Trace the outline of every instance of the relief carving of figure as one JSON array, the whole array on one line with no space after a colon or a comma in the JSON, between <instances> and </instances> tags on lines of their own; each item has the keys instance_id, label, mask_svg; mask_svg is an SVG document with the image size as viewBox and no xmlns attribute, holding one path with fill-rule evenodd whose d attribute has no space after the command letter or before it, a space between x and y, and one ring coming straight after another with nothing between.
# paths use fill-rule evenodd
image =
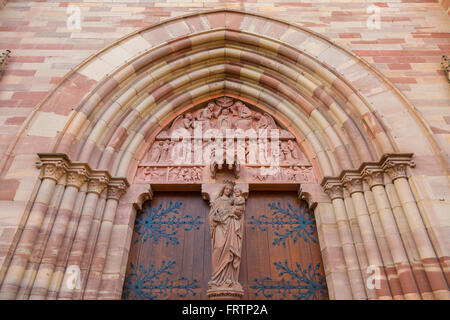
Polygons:
<instances>
[{"instance_id":1,"label":"relief carving of figure","mask_svg":"<svg viewBox=\"0 0 450 320\"><path fill-rule=\"evenodd\" d=\"M231 107L231 108L233 114L237 114L238 118L236 124L236 128L238 129L247 130L252 128L252 117L253 113L245 104L240 101L236 101Z\"/></svg>"},{"instance_id":2,"label":"relief carving of figure","mask_svg":"<svg viewBox=\"0 0 450 320\"><path fill-rule=\"evenodd\" d=\"M226 108L222 110L221 114L218 118L218 125L223 134L226 134L226 129L231 129L232 127L232 120L230 116L230 109L228 108Z\"/></svg>"},{"instance_id":3,"label":"relief carving of figure","mask_svg":"<svg viewBox=\"0 0 450 320\"><path fill-rule=\"evenodd\" d=\"M162 142L161 150L161 154L160 158L158 162L169 162L170 160L171 143L170 140L164 140L166 141Z\"/></svg>"},{"instance_id":4,"label":"relief carving of figure","mask_svg":"<svg viewBox=\"0 0 450 320\"><path fill-rule=\"evenodd\" d=\"M194 119L192 113L186 113L186 114L178 116L173 122L171 129L172 132L178 129L183 129L187 130L192 136L194 125Z\"/></svg>"},{"instance_id":5,"label":"relief carving of figure","mask_svg":"<svg viewBox=\"0 0 450 320\"><path fill-rule=\"evenodd\" d=\"M215 120L219 115L222 109L213 102L209 102L208 105L197 114L197 120L202 122L202 127L203 131L216 127L214 125Z\"/></svg>"},{"instance_id":6,"label":"relief carving of figure","mask_svg":"<svg viewBox=\"0 0 450 320\"><path fill-rule=\"evenodd\" d=\"M208 292L228 290L235 292L243 293L242 287L238 281L241 259L243 228L243 216L245 209L245 200L240 189L234 186L234 182L226 181L225 185L220 192L217 198L212 204L209 214L209 218L212 250L212 277L208 284Z\"/></svg>"},{"instance_id":7,"label":"relief carving of figure","mask_svg":"<svg viewBox=\"0 0 450 320\"><path fill-rule=\"evenodd\" d=\"M280 157L282 158L280 159L282 162L286 162L290 163L291 162L294 160L292 156L292 151L289 147L288 143L284 142L280 142L280 147L281 153Z\"/></svg>"},{"instance_id":8,"label":"relief carving of figure","mask_svg":"<svg viewBox=\"0 0 450 320\"><path fill-rule=\"evenodd\" d=\"M275 121L267 113L263 114L259 113L255 113L254 118L257 121L255 126L256 126L257 131L259 129L268 129L266 130L276 129L277 127ZM270 135L270 132L267 132L268 135Z\"/></svg>"},{"instance_id":9,"label":"relief carving of figure","mask_svg":"<svg viewBox=\"0 0 450 320\"><path fill-rule=\"evenodd\" d=\"M157 163L160 161L162 149L164 143L161 141L159 142L155 142L151 151L150 155L149 160L151 163Z\"/></svg>"}]
</instances>

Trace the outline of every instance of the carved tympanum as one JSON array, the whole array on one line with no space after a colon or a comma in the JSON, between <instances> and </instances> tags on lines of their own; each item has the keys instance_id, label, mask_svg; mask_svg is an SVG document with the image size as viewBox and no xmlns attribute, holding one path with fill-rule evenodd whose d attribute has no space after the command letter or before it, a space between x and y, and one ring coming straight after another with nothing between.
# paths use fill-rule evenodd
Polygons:
<instances>
[{"instance_id":1,"label":"carved tympanum","mask_svg":"<svg viewBox=\"0 0 450 320\"><path fill-rule=\"evenodd\" d=\"M208 183L216 179L217 173L223 173L227 176L232 176L242 182L251 182L255 183L269 181L276 183L308 183L315 179L310 164L302 152L293 134L279 126L271 116L267 113L259 111L239 100L224 96L208 102L205 107L179 115L175 120L157 135L146 156L138 168L137 179L142 181L154 183Z\"/></svg>"}]
</instances>

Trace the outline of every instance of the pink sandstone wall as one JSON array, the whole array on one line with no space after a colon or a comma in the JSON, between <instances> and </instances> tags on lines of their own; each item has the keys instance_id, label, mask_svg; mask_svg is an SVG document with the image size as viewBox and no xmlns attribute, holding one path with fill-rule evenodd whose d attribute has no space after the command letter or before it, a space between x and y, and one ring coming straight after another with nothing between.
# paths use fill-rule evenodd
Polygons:
<instances>
[{"instance_id":1,"label":"pink sandstone wall","mask_svg":"<svg viewBox=\"0 0 450 320\"><path fill-rule=\"evenodd\" d=\"M10 49L12 57L0 82L0 172L3 157L26 119L40 102L64 77L73 68L105 46L134 31L175 16L216 8L224 7L258 13L292 22L324 35L359 55L391 80L417 109L432 132L445 158L449 161L450 147L450 95L449 84L440 65L442 54L450 55L450 19L448 15L448 1L412 0L400 0L375 3L380 12L381 22L380 29L368 29L366 22L370 15L366 10L371 4L363 0L343 2L257 1L199 2L170 0L158 2L149 1L99 2L14 1L10 0L0 12L0 51ZM0 180L0 224L3 228L0 233L0 266L18 226L24 218L18 212L23 212L32 190L20 186L33 183L39 170L29 166L29 159L16 157L15 167L7 170L5 179ZM29 129L30 135L48 137L63 129L67 117L55 113L41 118L37 116L33 125ZM81 30L71 30L67 28L68 8L69 4L75 4L81 9ZM445 200L449 192L442 180L432 179L433 197ZM42 150L43 146L34 143L22 143L20 151ZM18 169L22 160L28 165Z\"/></svg>"},{"instance_id":2,"label":"pink sandstone wall","mask_svg":"<svg viewBox=\"0 0 450 320\"><path fill-rule=\"evenodd\" d=\"M110 2L94 1L79 1L75 3L81 10L81 30L68 30L67 23L69 2L51 1L24 1L10 0L0 12L0 50L11 49L12 53L6 71L0 81L0 155L4 155L9 144L30 112L63 77L69 71L85 59L107 45L137 29L160 22L167 18L192 12L224 7L260 13L295 23L327 36L365 59L390 79L415 106L428 124L445 156L449 159L450 147L450 97L449 84L440 65L441 55L450 53L450 19L446 12L448 0L396 0L373 2L380 10L381 24L379 29L370 30L365 23L370 14L365 11L371 4L367 1L279 1L177 1L171 0ZM61 129L65 120L55 116L54 122L46 124ZM0 198L8 197L9 191L1 191Z\"/></svg>"}]
</instances>

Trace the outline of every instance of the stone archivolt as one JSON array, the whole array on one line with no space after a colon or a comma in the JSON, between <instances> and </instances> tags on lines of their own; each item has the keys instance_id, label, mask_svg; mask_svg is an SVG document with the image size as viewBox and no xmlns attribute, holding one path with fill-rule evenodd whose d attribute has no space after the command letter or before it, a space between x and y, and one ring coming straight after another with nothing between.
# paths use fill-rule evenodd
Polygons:
<instances>
[{"instance_id":1,"label":"stone archivolt","mask_svg":"<svg viewBox=\"0 0 450 320\"><path fill-rule=\"evenodd\" d=\"M157 184L169 180L167 156L170 147L159 133L173 126L190 130L192 121L198 119L207 125L248 127L250 112L239 104L231 104L229 97L263 111L250 125L273 126L271 118L293 134L309 162L302 170L310 170L314 183L301 183L300 196L315 206L318 232L331 299L450 299L448 289L450 257L444 236L449 228L442 217L449 211L428 188L428 169L434 179L448 176L445 161L430 129L424 126L417 112L386 78L361 59L320 35L287 23L249 13L222 10L174 18L132 34L98 53L73 70L43 102L25 123L0 164L3 173L21 167L23 159L32 159L36 152L22 149L33 135L28 129L38 115L43 117L54 112L67 116L67 122L57 137L38 137L48 144L47 152L56 152L56 157L44 165L37 190L31 194L27 207L17 204L17 214L25 224L18 227L4 251L9 253L2 264L0 272L0 298L49 298L120 299L124 276L123 265L128 261L128 251L137 208L146 199L151 198L150 182ZM118 202L116 195L106 200L108 192L87 192L89 184L72 173L64 180L65 165L71 173L73 163L86 164L87 182L94 171L87 168L103 168L111 186L116 177L137 178ZM62 289L67 266L80 266L83 261L81 290ZM366 287L367 269L370 265L382 269L381 289L373 290ZM175 180L195 181L193 171L177 169L173 174ZM99 232L94 217L99 201L107 201ZM126 52L138 47L126 61L112 61L108 56L115 52ZM56 213L49 203L60 201L53 228L42 222ZM418 167L411 169L411 155L393 154L397 150L414 150ZM161 149L160 155L146 160L151 145L158 142ZM362 171L366 166L385 172L382 184L378 175ZM91 225L93 235L98 235L98 244L87 246ZM187 112L212 101L211 109L203 108L202 112ZM218 103L231 110L226 116L217 111ZM254 185L268 177L246 176ZM30 253L43 259L40 265L29 260ZM81 216L85 225L79 229L76 223ZM202 181L211 176L208 171L202 171ZM60 200L54 190L65 189ZM73 252L69 249L73 241L79 246ZM166 35L167 39L154 38L155 33ZM390 115L382 117L388 102ZM107 250L110 239L115 245L114 250ZM89 83L73 91L72 85ZM323 190L314 182L323 180ZM354 75L363 73L364 81ZM240 178L246 178L242 168Z\"/></svg>"}]
</instances>

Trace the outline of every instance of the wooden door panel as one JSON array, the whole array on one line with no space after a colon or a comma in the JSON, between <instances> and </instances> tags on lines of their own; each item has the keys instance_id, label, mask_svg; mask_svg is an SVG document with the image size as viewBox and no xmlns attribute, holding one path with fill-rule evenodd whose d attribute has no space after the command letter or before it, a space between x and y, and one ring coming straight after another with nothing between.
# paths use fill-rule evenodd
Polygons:
<instances>
[{"instance_id":1,"label":"wooden door panel","mask_svg":"<svg viewBox=\"0 0 450 320\"><path fill-rule=\"evenodd\" d=\"M246 239L258 238L258 242L251 241L247 243L247 254L254 251L259 253L259 266L255 267L249 264L248 290L250 299L261 297L273 299L327 299L328 297L314 217L307 209L305 204L298 200L294 192L253 192L247 201L246 218Z\"/></svg>"},{"instance_id":2,"label":"wooden door panel","mask_svg":"<svg viewBox=\"0 0 450 320\"><path fill-rule=\"evenodd\" d=\"M152 201L144 205L144 211L138 214L135 225L123 294L123 299L209 299L206 295L207 285L211 275L211 247L208 220L209 206L201 198L200 193L176 192L157 192ZM327 298L324 275L314 220L297 198L295 193L283 192L251 192L246 206L244 236L241 265L239 280L245 291L244 299L272 299Z\"/></svg>"}]
</instances>

